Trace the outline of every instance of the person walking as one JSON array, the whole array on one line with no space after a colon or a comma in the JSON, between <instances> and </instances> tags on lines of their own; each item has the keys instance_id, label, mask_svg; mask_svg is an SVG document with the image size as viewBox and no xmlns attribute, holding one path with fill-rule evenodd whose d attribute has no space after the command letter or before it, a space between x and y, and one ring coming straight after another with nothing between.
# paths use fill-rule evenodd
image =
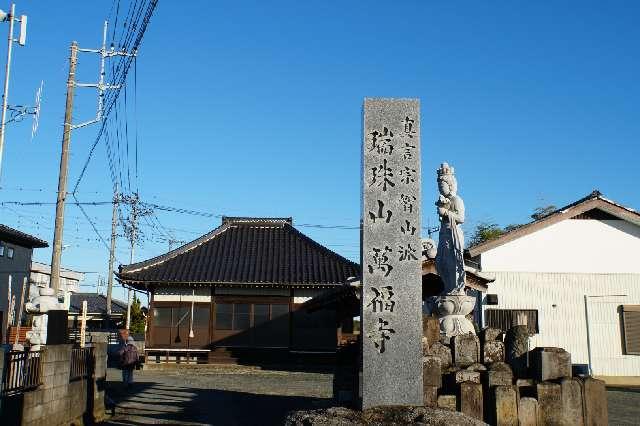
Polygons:
<instances>
[{"instance_id":1,"label":"person walking","mask_svg":"<svg viewBox=\"0 0 640 426\"><path fill-rule=\"evenodd\" d=\"M120 366L122 370L122 379L124 384L127 389L131 388L133 381L133 372L138 362L138 352L136 346L135 347L133 337L128 336L126 341L118 352L120 362Z\"/></svg>"}]
</instances>

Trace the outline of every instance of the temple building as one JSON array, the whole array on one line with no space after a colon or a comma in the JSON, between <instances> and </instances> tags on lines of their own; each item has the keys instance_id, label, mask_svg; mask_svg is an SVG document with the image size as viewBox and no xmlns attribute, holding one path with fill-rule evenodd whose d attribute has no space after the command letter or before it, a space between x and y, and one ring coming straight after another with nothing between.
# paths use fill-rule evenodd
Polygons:
<instances>
[{"instance_id":1,"label":"temple building","mask_svg":"<svg viewBox=\"0 0 640 426\"><path fill-rule=\"evenodd\" d=\"M338 287L360 274L360 266L314 241L294 228L292 218L257 218L223 217L221 226L195 240L167 253L139 263L120 266L117 278L126 286L150 294L150 304L146 342L147 362L178 359L186 354L214 362L236 359L245 349L254 353L270 351L293 353L297 352L330 353L335 352L342 329L336 309L330 307L312 312L299 308L307 301L326 290Z\"/></svg>"}]
</instances>

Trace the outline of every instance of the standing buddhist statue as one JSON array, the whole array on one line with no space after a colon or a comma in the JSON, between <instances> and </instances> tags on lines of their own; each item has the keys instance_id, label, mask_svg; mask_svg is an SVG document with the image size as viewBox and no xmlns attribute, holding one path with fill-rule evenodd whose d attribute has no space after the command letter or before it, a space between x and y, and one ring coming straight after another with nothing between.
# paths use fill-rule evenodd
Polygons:
<instances>
[{"instance_id":1,"label":"standing buddhist statue","mask_svg":"<svg viewBox=\"0 0 640 426\"><path fill-rule=\"evenodd\" d=\"M475 333L474 326L465 316L474 310L475 304L475 297L465 295L464 236L461 226L465 219L465 209L463 200L458 194L458 187L453 168L446 163L442 163L437 172L438 189L440 194L436 204L440 221L438 248L435 262L437 271L443 283L443 291L435 300L436 307L440 323L441 334L447 339L460 334Z\"/></svg>"}]
</instances>

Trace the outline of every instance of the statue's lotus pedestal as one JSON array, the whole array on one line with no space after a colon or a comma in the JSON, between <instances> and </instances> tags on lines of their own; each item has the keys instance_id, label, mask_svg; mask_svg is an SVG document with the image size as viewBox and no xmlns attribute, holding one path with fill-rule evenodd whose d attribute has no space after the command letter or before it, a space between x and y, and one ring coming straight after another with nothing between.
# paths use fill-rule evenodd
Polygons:
<instances>
[{"instance_id":1,"label":"statue's lotus pedestal","mask_svg":"<svg viewBox=\"0 0 640 426\"><path fill-rule=\"evenodd\" d=\"M435 298L435 308L440 324L440 329L441 335L447 342L454 336L471 333L475 335L475 329L472 322L465 317L472 312L475 306L476 300L475 296L470 296L463 294L457 295L451 294L449 295L442 295Z\"/></svg>"}]
</instances>

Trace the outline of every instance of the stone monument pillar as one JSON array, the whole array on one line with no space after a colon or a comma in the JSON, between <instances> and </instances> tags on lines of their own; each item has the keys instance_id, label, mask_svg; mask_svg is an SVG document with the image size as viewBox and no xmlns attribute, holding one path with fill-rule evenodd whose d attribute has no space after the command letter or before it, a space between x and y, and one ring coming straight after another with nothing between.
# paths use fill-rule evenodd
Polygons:
<instances>
[{"instance_id":1,"label":"stone monument pillar","mask_svg":"<svg viewBox=\"0 0 640 426\"><path fill-rule=\"evenodd\" d=\"M362 329L362 408L384 405L423 405L422 347L421 228L420 112L418 99L395 99L367 98L364 103L363 154L363 187L361 263L363 270L361 307Z\"/></svg>"},{"instance_id":2,"label":"stone monument pillar","mask_svg":"<svg viewBox=\"0 0 640 426\"><path fill-rule=\"evenodd\" d=\"M465 291L464 246L464 236L461 226L465 219L465 209L463 200L458 194L458 187L453 167L443 162L437 172L438 187L440 195L436 203L440 220L440 226L438 246L436 258L436 268L444 286L443 292L435 300L436 309L440 322L441 335L448 340L456 336L471 333L475 335L475 330L472 323L465 317L473 310L476 301L475 297L466 295Z\"/></svg>"}]
</instances>

